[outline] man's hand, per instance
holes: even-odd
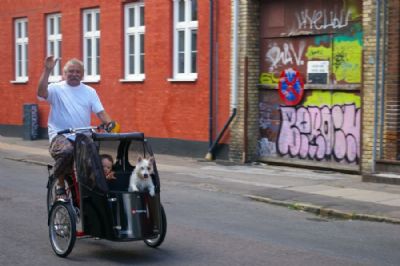
[[[118,123],[114,121],[110,121],[109,123],[105,124],[105,130],[110,133],[119,133],[120,131],[120,125]]]
[[[47,99],[48,95],[48,88],[47,90],[48,84],[48,80],[51,73],[51,72],[59,60],[60,58],[55,59],[54,56],[51,55],[45,58],[44,69],[39,80],[38,88],[37,91],[37,95],[42,98]]]
[[[55,58],[53,57],[55,56],[52,55],[48,56],[45,60],[45,66],[46,70],[51,71],[52,71],[55,66],[60,59],[61,58]]]

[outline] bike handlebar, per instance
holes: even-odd
[[[75,133],[85,131],[95,132],[93,131],[96,130],[103,128],[102,126],[89,126],[89,127],[71,128],[62,130],[57,132],[57,135],[65,134],[70,133]]]

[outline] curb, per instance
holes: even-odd
[[[382,222],[394,224],[400,224],[400,219],[393,218],[375,215],[365,214],[358,214],[354,212],[347,212],[321,206],[303,203],[297,202],[286,201],[276,200],[270,198],[245,194],[247,195],[242,195],[252,200],[266,203],[279,206],[286,207],[293,210],[303,211],[326,217],[342,219],[347,220],[356,220],[376,222]]]

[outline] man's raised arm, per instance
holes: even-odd
[[[48,56],[45,60],[45,64],[44,69],[39,80],[37,95],[42,98],[47,99],[48,95],[48,89],[47,91],[48,84],[48,80],[51,72],[59,59],[54,59],[54,56]]]

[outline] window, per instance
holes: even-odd
[[[52,55],[56,58],[61,58],[61,45],[62,41],[61,26],[61,14],[52,14],[47,16],[46,20],[47,28],[47,55]],[[61,80],[62,72],[61,67],[61,63],[62,62],[58,61],[49,78],[50,81],[57,81]]]
[[[124,14],[124,31],[125,35],[124,56],[124,75],[125,80],[142,81],[145,77],[144,60],[145,54],[144,49],[145,33],[144,10],[144,2],[138,2],[134,3],[125,5]]]
[[[85,68],[85,81],[91,81],[95,82],[100,80],[100,13],[99,9],[89,9],[83,11],[83,60]]]
[[[15,82],[28,82],[28,21],[25,17],[21,19],[16,19],[14,24],[15,28]]]
[[[174,0],[174,72],[174,79],[181,80],[195,80],[197,77],[197,32],[198,28],[197,5],[197,0]]]

